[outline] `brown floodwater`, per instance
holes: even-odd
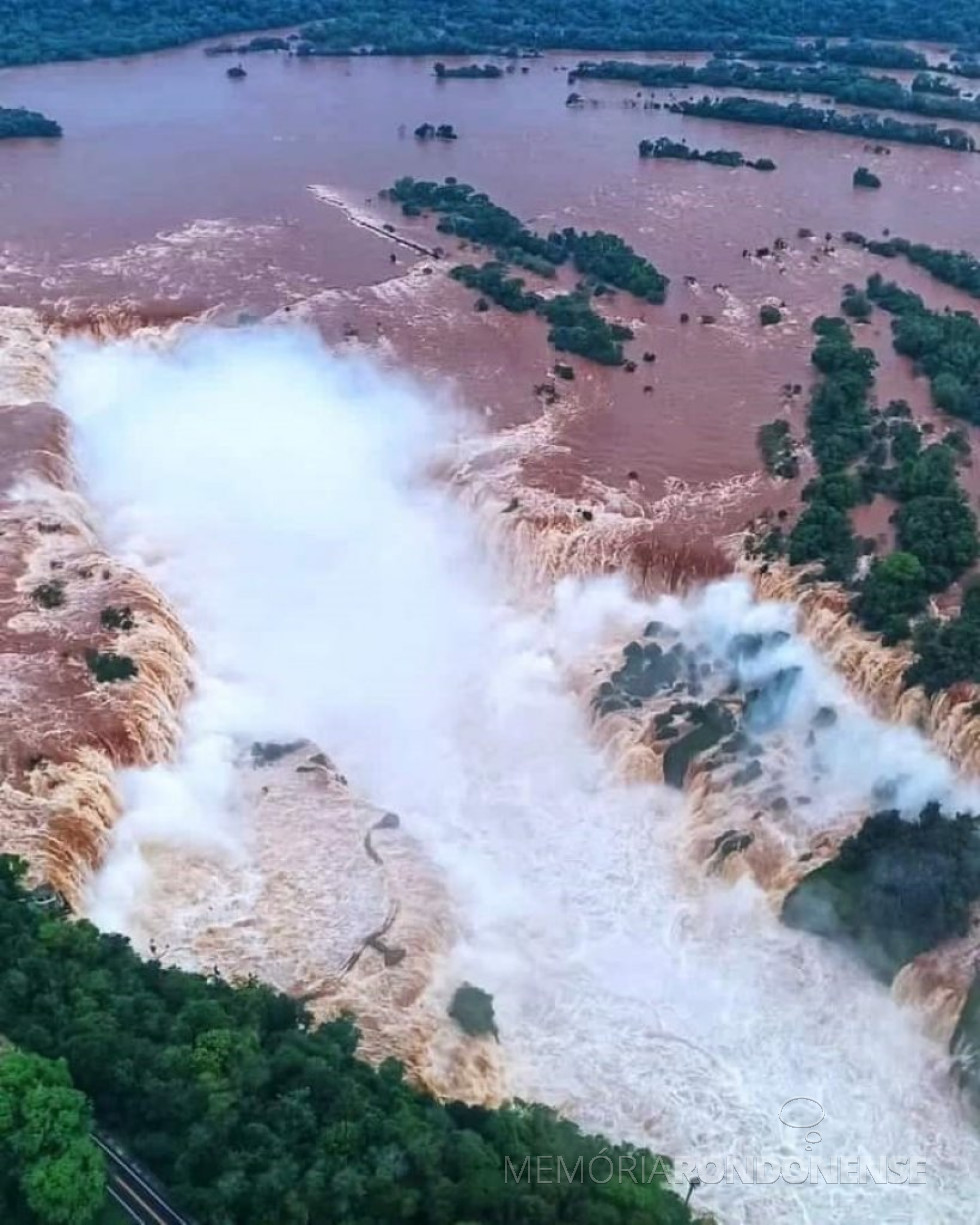
[[[635,470],[646,500],[680,525],[730,528],[766,505],[790,504],[796,492],[759,476],[755,437],[758,425],[782,412],[802,431],[806,395],[785,395],[784,384],[807,384],[811,321],[820,312],[837,311],[842,286],[878,267],[937,302],[970,308],[971,302],[899,263],[887,264],[822,236],[854,228],[872,237],[886,231],[947,247],[980,249],[980,157],[903,144],[874,155],[860,139],[705,121],[649,109],[621,82],[584,82],[588,105],[566,108],[567,74],[580,56],[548,54],[495,81],[436,81],[429,59],[322,59],[250,56],[245,81],[227,80],[226,64],[192,48],[132,59],[9,70],[0,73],[0,105],[26,105],[62,121],[63,142],[9,141],[0,145],[0,301],[41,307],[72,325],[125,300],[153,318],[212,308],[225,321],[285,309],[315,321],[331,343],[368,344],[421,374],[451,380],[461,398],[497,426],[529,421],[542,411],[535,389],[555,359],[539,320],[472,312],[473,296],[446,278],[447,264],[397,246],[307,190],[319,184],[348,205],[428,244],[438,240],[431,223],[405,223],[376,193],[400,175],[468,180],[539,229],[566,224],[617,231],[673,279],[666,306],[654,307],[620,293],[606,309],[635,327],[635,374],[575,360],[576,381],[558,384],[553,448],[524,465],[527,480],[589,501],[600,485],[624,489]],[[662,134],[776,160],[775,174],[676,162],[639,162],[636,143]],[[863,330],[881,357],[880,398],[902,395],[924,410],[929,394],[889,352],[887,319]],[[453,123],[461,139],[421,144],[410,133],[422,121]],[[885,181],[879,192],[853,190],[850,177],[858,164],[871,165]],[[784,305],[784,323],[762,330],[757,309],[766,300]],[[788,249],[762,258],[744,257],[780,237]]]

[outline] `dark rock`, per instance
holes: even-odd
[[[739,853],[745,850],[752,844],[754,837],[751,833],[744,833],[734,830],[728,830],[717,838],[712,849],[712,856],[717,855],[720,860],[724,860],[734,853]]]
[[[758,759],[754,759],[735,774],[732,779],[732,785],[738,787],[745,786],[756,780],[762,776],[764,771],[761,763]]]
[[[779,669],[758,686],[748,691],[745,698],[744,717],[746,724],[755,732],[765,731],[779,725],[784,717],[793,690],[802,672],[802,667],[794,666]]]
[[[700,754],[713,747],[733,731],[735,727],[735,721],[730,711],[716,701],[711,701],[703,707],[697,707],[692,713],[692,719],[698,725],[669,747],[664,756],[664,779],[667,784],[676,788],[682,788],[692,761]]]
[[[276,762],[301,748],[305,742],[301,740],[290,742],[281,743],[271,742],[254,742],[251,746],[252,763],[254,767],[264,767]]]

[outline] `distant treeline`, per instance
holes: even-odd
[[[460,0],[448,7],[440,0],[215,0],[159,0],[151,6],[139,0],[0,0],[0,27],[4,31],[0,63],[11,64],[124,55],[248,31],[313,23],[302,32],[309,51],[320,54],[399,54],[468,55],[552,48],[588,50],[731,50],[776,59],[825,60],[912,69],[928,67],[924,56],[876,40],[920,39],[970,47],[980,45],[980,11],[973,0],[944,0],[942,6],[922,0],[826,0],[818,5],[801,5],[798,0],[628,0],[613,7],[573,0],[558,9],[543,0]],[[820,37],[863,39],[856,48],[821,45]],[[791,41],[802,36],[817,39],[798,51]]]
[[[275,36],[257,36],[242,44],[222,43],[210,46],[205,48],[205,55],[212,57],[226,55],[241,55],[265,52],[278,52],[291,50],[298,39],[298,35],[293,35],[288,39]]]
[[[57,138],[63,135],[62,128],[59,124],[40,113],[22,108],[0,108],[0,139],[25,138]]]
[[[824,95],[841,104],[908,112],[930,118],[980,122],[980,102],[955,96],[934,96],[934,91],[908,89],[894,77],[868,75],[848,66],[827,65],[794,67],[778,64],[754,66],[739,60],[715,59],[701,67],[678,63],[646,64],[624,61],[582,62],[572,75],[578,79],[600,79],[619,80],[649,88],[700,86],[754,90],[764,92],[807,93]]]
[[[734,168],[745,166],[762,171],[771,171],[776,169],[776,165],[770,158],[761,158],[748,161],[740,151],[723,149],[702,151],[690,148],[685,142],[675,142],[666,137],[660,137],[654,142],[644,139],[639,142],[638,150],[641,158],[664,159],[673,159],[689,161],[700,161],[719,166]]]
[[[404,177],[382,194],[400,203],[405,216],[419,216],[429,211],[440,215],[437,230],[492,249],[495,260],[480,267],[465,265],[455,269],[452,275],[490,301],[516,313],[535,312],[550,322],[549,340],[558,350],[575,353],[608,366],[623,363],[622,342],[633,337],[629,327],[608,323],[590,306],[590,299],[620,288],[652,303],[663,303],[669,282],[654,266],[616,235],[602,231],[582,232],[570,227],[542,236],[527,228],[516,216],[492,202],[486,195],[451,178],[439,183]],[[522,278],[507,275],[509,265],[552,279],[558,267],[569,262],[583,278],[574,294],[544,296],[526,290]]]
[[[696,100],[684,100],[668,104],[667,109],[674,113],[695,117],[811,131],[824,131],[871,140],[929,145],[972,153],[976,147],[974,138],[960,129],[940,129],[934,124],[913,124],[889,117],[870,114],[846,115],[833,110],[810,107],[797,103],[785,105],[738,96],[714,99],[707,97]]]

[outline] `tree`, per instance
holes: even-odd
[[[849,579],[857,559],[857,546],[849,516],[846,512],[822,501],[814,501],[803,512],[790,535],[789,546],[789,559],[792,564],[800,564],[820,560],[824,562],[824,575],[829,579],[844,580]]]
[[[875,560],[856,597],[854,609],[861,622],[869,629],[886,632],[890,638],[903,637],[908,633],[907,618],[922,611],[929,595],[925,569],[917,557],[909,552],[896,551],[884,558]]]
[[[854,172],[852,179],[853,186],[863,188],[877,189],[881,187],[881,179],[866,167],[860,166]]]
[[[765,304],[760,307],[759,313],[760,323],[764,326],[771,326],[780,323],[782,319],[782,315],[779,308],[771,304]]]
[[[865,322],[871,317],[873,310],[872,304],[865,293],[858,290],[853,286],[846,286],[841,305],[842,313],[857,322]]]
[[[18,1200],[33,1214],[32,1219],[45,1225],[87,1225],[101,1211],[105,1196],[105,1170],[103,1156],[91,1138],[91,1111],[86,1097],[73,1087],[66,1064],[14,1050],[0,1056],[0,1185],[9,1204],[17,1205]]]
[[[977,524],[975,516],[961,496],[923,496],[914,499],[900,508],[896,516],[898,540],[902,550],[915,554],[923,565],[927,585],[932,590],[943,590],[973,564],[978,555]]]
[[[69,922],[24,892],[22,863],[0,855],[0,1032],[39,1055],[63,1054],[76,1085],[87,1094],[108,1130],[163,1181],[176,1207],[203,1225],[429,1225],[471,1222],[486,1225],[588,1221],[597,1225],[689,1225],[691,1216],[663,1178],[566,1186],[551,1182],[503,1180],[504,1159],[540,1152],[560,1156],[568,1169],[606,1150],[617,1170],[620,1155],[642,1152],[584,1132],[546,1108],[520,1102],[491,1110],[437,1100],[411,1084],[394,1059],[375,1067],[357,1056],[359,1034],[349,1017],[318,1025],[299,999],[281,995],[253,979],[233,983],[141,960],[123,937],[102,934],[86,921]],[[64,1208],[55,1195],[67,1182],[52,1169],[40,1173],[34,1202],[44,1205],[51,1225],[87,1225],[86,1207],[78,1199]],[[5,1133],[48,1140],[67,1111],[49,1104],[25,1121],[18,1115]],[[0,1136],[26,1094],[0,1094]],[[2,1225],[38,1225],[0,1204]],[[82,1162],[70,1181],[74,1194],[87,1184]],[[0,1146],[0,1179],[14,1165]]]

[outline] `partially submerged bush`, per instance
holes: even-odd
[[[48,610],[62,607],[65,603],[64,584],[59,579],[39,585],[32,592],[32,599],[41,607]]]
[[[100,616],[101,625],[106,629],[115,630],[130,630],[134,628],[135,620],[132,610],[129,606],[119,607],[110,605],[102,609]]]
[[[99,683],[108,683],[128,680],[138,675],[138,667],[131,657],[110,652],[101,652],[94,650],[88,650],[85,656],[86,662],[92,674]]]
[[[465,981],[455,992],[447,1013],[468,1036],[479,1037],[491,1035],[497,1039],[498,1033],[494,1017],[493,1002],[492,996],[484,990]]]

